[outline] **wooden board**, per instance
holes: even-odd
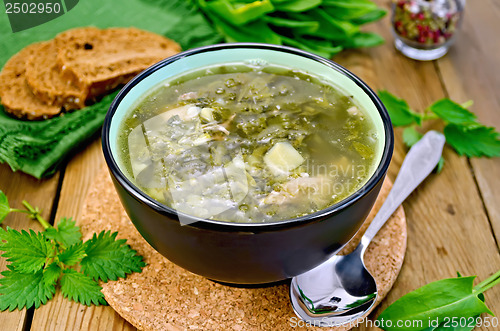
[[[448,147],[445,147],[444,156],[446,162],[443,172],[438,175],[431,175],[404,203],[408,224],[408,246],[406,258],[400,275],[388,297],[374,312],[373,317],[377,316],[380,312],[397,299],[408,292],[435,280],[452,277],[459,271],[464,275],[478,275],[478,281],[483,280],[500,268],[500,257],[493,233],[485,229],[492,228],[483,204],[480,192],[466,158],[460,157]],[[390,16],[369,27],[384,36],[389,44],[374,49],[346,52],[336,59],[375,89],[385,89],[408,101],[413,110],[422,111],[433,102],[446,96],[443,82],[434,62],[421,62],[410,60],[396,51],[391,43],[393,39],[390,32]],[[406,153],[406,149],[402,144],[401,129],[396,129],[396,144],[393,159],[389,171],[390,177],[394,179]],[[495,287],[486,293],[486,301],[494,313],[500,313],[500,287]],[[456,47],[470,47],[470,43],[458,37]],[[457,101],[462,102],[475,97],[472,90],[464,90],[471,94]],[[441,129],[438,123],[431,123],[422,129],[436,128]],[[498,181],[489,176],[490,186],[498,186]],[[390,1],[376,1],[389,9]],[[460,70],[466,65],[475,67],[469,63],[455,66],[455,70]],[[495,114],[495,108],[490,108],[485,112]],[[475,4],[469,2],[466,11]],[[498,206],[498,197],[492,198]],[[489,330],[483,326],[476,330]],[[462,82],[468,77],[461,77]],[[495,171],[500,171],[498,164]],[[359,330],[367,330],[362,326]],[[462,41],[465,45],[459,46]]]
[[[433,280],[454,276],[457,270],[467,275],[478,274],[478,282],[500,268],[500,256],[498,249],[500,230],[500,159],[475,159],[470,161],[456,156],[447,148],[445,155],[447,161],[443,174],[432,177],[411,196],[405,204],[409,235],[407,256],[400,275],[392,291],[370,317],[375,318],[383,309],[402,295]],[[386,89],[408,100],[413,108],[420,111],[437,99],[447,95],[460,102],[472,99],[476,102],[472,109],[485,122],[500,129],[500,74],[499,39],[500,23],[500,5],[498,0],[467,1],[465,13],[465,22],[456,43],[445,57],[437,61],[426,63],[408,60],[394,50],[388,16],[381,22],[367,27],[380,33],[386,38],[386,44],[372,49],[345,52],[335,59],[368,83],[374,89]],[[0,325],[7,330],[88,330],[133,330],[134,328],[120,317],[109,307],[90,308],[63,300],[59,294],[54,301],[36,311],[31,326],[29,316],[24,312],[0,312]],[[56,204],[59,211],[57,216],[78,216],[79,205],[86,194],[88,185],[78,186],[78,183],[90,183],[100,167],[94,168],[96,158],[102,158],[97,142],[72,160],[64,175],[60,201]],[[57,178],[39,182],[20,173],[13,174],[6,165],[0,165],[0,187],[9,197],[16,196],[18,202],[25,198],[43,208],[44,217],[58,199]],[[396,131],[397,144],[389,176],[394,179],[406,152],[401,142],[401,129]],[[500,315],[500,286],[486,292],[486,299],[493,312]],[[8,216],[6,224],[18,228],[24,228],[37,225],[22,215]],[[390,0],[377,0],[382,7],[389,8]],[[496,243],[492,228],[498,233]],[[4,266],[4,259],[0,259],[0,266]],[[483,327],[477,330],[491,330]]]
[[[38,180],[28,175],[18,172],[13,174],[8,165],[4,164],[0,164],[0,190],[7,194],[11,208],[16,208],[23,209],[22,201],[27,200],[33,207],[39,207],[42,211],[42,217],[49,222],[58,186],[59,173],[47,180]],[[31,322],[26,318],[30,318],[25,309],[20,311],[16,310],[11,312],[5,311],[0,313],[0,325],[2,330],[24,330],[26,323]],[[3,227],[8,226],[18,230],[23,229],[33,229],[36,231],[44,230],[39,223],[28,218],[26,214],[16,213],[12,213],[6,217],[3,223]],[[5,258],[0,258],[0,272],[6,269]]]
[[[34,312],[31,330],[93,330],[135,330],[132,326],[124,320],[109,306],[88,307],[63,298],[62,294],[58,291],[53,299]],[[101,150],[100,139],[96,139],[90,146],[76,156],[68,165],[65,171],[63,183],[60,196],[59,207],[55,216],[56,221],[65,216],[78,217],[82,209],[85,197],[92,184],[95,177],[99,172],[104,163]]]
[[[500,28],[500,6],[498,1],[492,0],[484,0],[482,5],[468,5],[459,41],[454,45],[449,54],[445,57],[437,61],[437,67],[443,81],[446,94],[454,100],[461,102],[473,99],[474,103],[471,110],[476,113],[482,122],[500,129],[500,66],[498,62],[500,51],[500,39],[498,35]],[[492,178],[500,178],[500,158],[488,159],[470,159],[475,180],[479,188],[486,212],[496,236],[497,245],[500,249],[500,204],[498,203],[500,195],[500,185]]]
[[[200,276],[191,273],[172,263],[155,251],[141,236],[130,221],[122,207],[107,170],[103,169],[102,173],[97,176],[90,191],[79,223],[85,238],[89,239],[94,233],[104,230],[118,231],[120,237],[127,239],[129,244],[145,258],[147,265],[141,273],[136,273],[124,279],[103,284],[103,292],[108,303],[127,320],[140,329],[154,331],[178,329],[227,330],[233,328],[240,330],[292,330],[294,323],[299,324],[290,304],[288,284],[267,287],[249,288],[233,287],[214,282]],[[396,279],[402,265],[406,247],[406,224],[403,210],[401,206],[378,234],[367,250],[365,260],[367,267],[376,279],[379,294],[377,304],[386,296]],[[341,253],[349,253],[356,247],[363,233],[382,204],[392,185],[386,180],[376,203],[363,227]],[[348,327],[338,327],[338,331],[351,329]]]

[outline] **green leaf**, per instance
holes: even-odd
[[[102,288],[93,280],[89,277],[72,269],[64,270],[60,281],[61,287],[61,291],[64,297],[70,299],[88,306],[92,304],[97,305],[107,305],[101,290]]]
[[[357,18],[367,14],[376,9],[377,9],[377,5],[369,0],[359,0],[355,1],[349,0],[323,0],[322,7],[331,15],[336,18],[345,20],[349,20]]]
[[[321,40],[311,41],[307,40],[307,39],[296,36],[295,38],[289,38],[282,36],[282,41],[283,39],[284,44],[298,48],[310,52],[315,53],[326,58],[330,58],[341,51],[342,51],[342,47],[340,46],[335,47],[330,45],[332,44],[327,41],[319,41]]]
[[[315,21],[299,21],[285,18],[270,16],[266,16],[262,18],[262,19],[272,25],[277,27],[281,27],[288,28],[301,34],[305,34],[312,33],[318,30],[319,26],[319,22]]]
[[[81,236],[80,227],[76,226],[76,222],[70,218],[62,218],[57,224],[57,228],[50,228],[45,231],[46,237],[54,240],[63,245],[64,247],[68,247],[77,243],[81,240]]]
[[[340,42],[341,45],[346,48],[353,48],[374,47],[383,44],[385,41],[383,37],[376,33],[372,32],[358,32],[349,38]]]
[[[43,278],[47,284],[55,284],[61,275],[62,269],[56,262],[53,262],[47,267],[43,270]]]
[[[469,100],[461,104],[460,105],[460,106],[467,109],[467,108],[471,107],[474,103],[474,101],[473,100]]]
[[[387,14],[386,10],[379,8],[376,9],[360,17],[355,18],[350,20],[353,24],[357,25],[361,25],[373,22],[378,20],[382,18]]]
[[[7,196],[0,190],[0,223],[2,223],[5,218],[10,212],[10,208]]]
[[[500,156],[500,135],[494,128],[482,126],[478,124],[471,125],[470,127],[452,124],[448,124],[444,129],[446,140],[456,151],[460,155],[464,155],[468,157],[480,157],[484,156],[491,157],[495,157]]]
[[[94,234],[92,238],[85,243],[85,251],[87,256],[83,258],[80,264],[83,273],[96,280],[99,279],[106,282],[110,279],[115,280],[119,277],[125,277],[126,273],[137,272],[141,272],[141,268],[146,265],[143,261],[141,256],[127,245],[125,239],[116,240],[117,232],[114,233],[102,231],[99,235]]]
[[[461,321],[458,317],[457,319],[457,323],[460,323],[468,325],[463,327],[458,326],[456,327],[450,326],[452,322],[451,318],[445,322],[441,323],[438,327],[434,328],[430,328],[427,330],[432,331],[470,331],[474,329],[476,324],[475,320],[480,317],[478,316],[471,317]]]
[[[427,330],[432,331],[470,331],[474,329],[476,324],[476,320],[481,316],[479,315],[473,317],[466,320],[458,321],[459,324],[467,324],[467,326],[460,327],[460,326],[455,327],[449,326],[451,323],[451,321],[447,321],[442,323],[437,327],[436,328],[432,328],[432,327]],[[485,300],[483,293],[480,293],[478,296],[479,299],[484,302]],[[457,270],[457,277],[462,277],[462,275]],[[446,323],[447,326],[445,326]]]
[[[309,10],[318,6],[322,3],[322,0],[273,0],[273,3],[276,10],[287,12],[303,12]]]
[[[439,174],[442,170],[444,166],[445,162],[445,160],[443,156],[441,156],[435,169],[434,170],[435,173]]]
[[[239,26],[232,25],[211,14],[210,18],[216,25],[217,29],[224,37],[227,42],[261,42],[273,44],[281,44],[280,36],[277,34],[262,20],[255,21],[245,25]]]
[[[226,0],[217,0],[215,1],[206,2],[206,7],[214,14],[231,24],[240,26],[255,20],[263,16],[267,13],[274,11],[274,8],[270,0],[255,1],[248,3],[234,2],[230,2]]]
[[[409,293],[397,300],[384,311],[378,318],[379,321],[385,321],[383,330],[422,330],[416,325],[415,321],[421,321],[424,327],[429,324],[429,319],[438,319],[439,323],[443,322],[444,317],[472,317],[485,312],[491,314],[493,314],[484,303],[478,297],[479,292],[473,290],[473,281],[475,277],[463,277],[457,278],[444,279],[430,283],[414,291]],[[396,323],[404,323],[407,322],[414,327],[397,328]],[[388,319],[393,322],[391,327],[388,326]]]
[[[314,20],[319,22],[320,26],[319,30],[311,35],[321,37],[326,39],[330,39],[337,40],[349,38],[359,32],[359,27],[353,24],[348,21],[338,19],[331,16],[325,11],[319,8],[315,8],[307,12],[307,15],[311,17]]]
[[[407,147],[411,147],[423,137],[423,134],[422,134],[416,130],[416,128],[412,126],[413,127],[408,127],[403,130],[403,140],[405,144]]]
[[[69,247],[59,254],[57,256],[60,262],[61,262],[67,266],[72,266],[76,264],[82,260],[86,255],[85,251],[85,247],[84,243],[80,241],[80,242],[77,243]]]
[[[0,310],[4,311],[4,310],[8,309],[11,311],[17,308],[21,309],[25,307],[29,309],[33,306],[37,309],[41,304],[45,304],[48,300],[52,298],[55,292],[55,282],[53,278],[45,278],[42,270],[40,270],[35,273],[23,273],[16,270],[10,265],[8,265],[8,270],[2,272],[3,277],[0,280]]]
[[[47,239],[42,232],[35,233],[31,228],[29,233],[24,230],[19,232],[9,227],[5,230],[0,228],[0,250],[5,252],[1,255],[8,258],[7,261],[15,268],[17,272],[24,273],[31,273],[36,272],[43,268],[48,258],[52,257],[55,252],[55,244]]]
[[[428,108],[446,122],[460,125],[470,123],[476,121],[476,115],[469,111],[465,108],[449,99],[445,98],[437,101]]]
[[[385,90],[380,90],[378,94],[381,100],[387,109],[389,113],[393,126],[404,126],[409,125],[415,123],[419,125],[421,124],[421,117],[419,114],[412,111],[404,100],[397,97]]]

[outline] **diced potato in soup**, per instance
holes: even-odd
[[[165,81],[133,107],[124,119],[118,141],[121,151],[120,157],[127,169],[127,177],[144,192],[165,205],[188,214],[209,219],[232,222],[277,222],[302,216],[324,209],[344,199],[363,186],[374,168],[379,138],[371,119],[357,102],[337,88],[308,73],[277,66],[251,67],[240,62],[192,72]]]
[[[294,147],[287,142],[278,142],[268,151],[264,157],[264,161],[270,170],[275,174],[286,174],[299,166],[304,162],[304,158],[300,154]]]

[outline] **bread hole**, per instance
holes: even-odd
[[[93,45],[89,43],[85,43],[84,45],[84,49],[89,50],[93,49]]]

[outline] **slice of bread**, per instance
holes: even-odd
[[[48,118],[58,115],[63,109],[68,110],[82,108],[101,96],[120,85],[126,83],[141,71],[155,63],[180,51],[179,45],[173,41],[156,34],[134,28],[111,28],[103,30],[91,27],[68,30],[60,34],[54,40],[30,45],[12,57],[5,65],[0,74],[0,101],[5,107],[6,111],[20,118],[32,120]]]
[[[180,46],[175,42],[160,35],[134,28],[111,28],[102,30],[95,28],[89,27],[69,30],[56,36],[55,41],[65,47],[59,49],[57,62],[60,67],[63,78],[71,81],[82,90],[88,92],[88,98],[92,99],[128,81],[141,71],[155,63],[180,51]]]
[[[61,108],[57,106],[45,104],[34,95],[27,84],[25,73],[25,64],[32,55],[38,54],[43,43],[35,43],[26,47],[12,57],[4,66],[0,74],[0,100],[6,111],[17,117],[32,120],[44,119],[52,117],[60,113]]]
[[[59,48],[54,40],[41,43],[36,54],[31,55],[26,64],[26,80],[34,95],[39,98],[42,102],[52,105],[65,108],[67,110],[84,108],[87,96],[86,92],[74,85],[72,81],[63,79],[56,61]]]

